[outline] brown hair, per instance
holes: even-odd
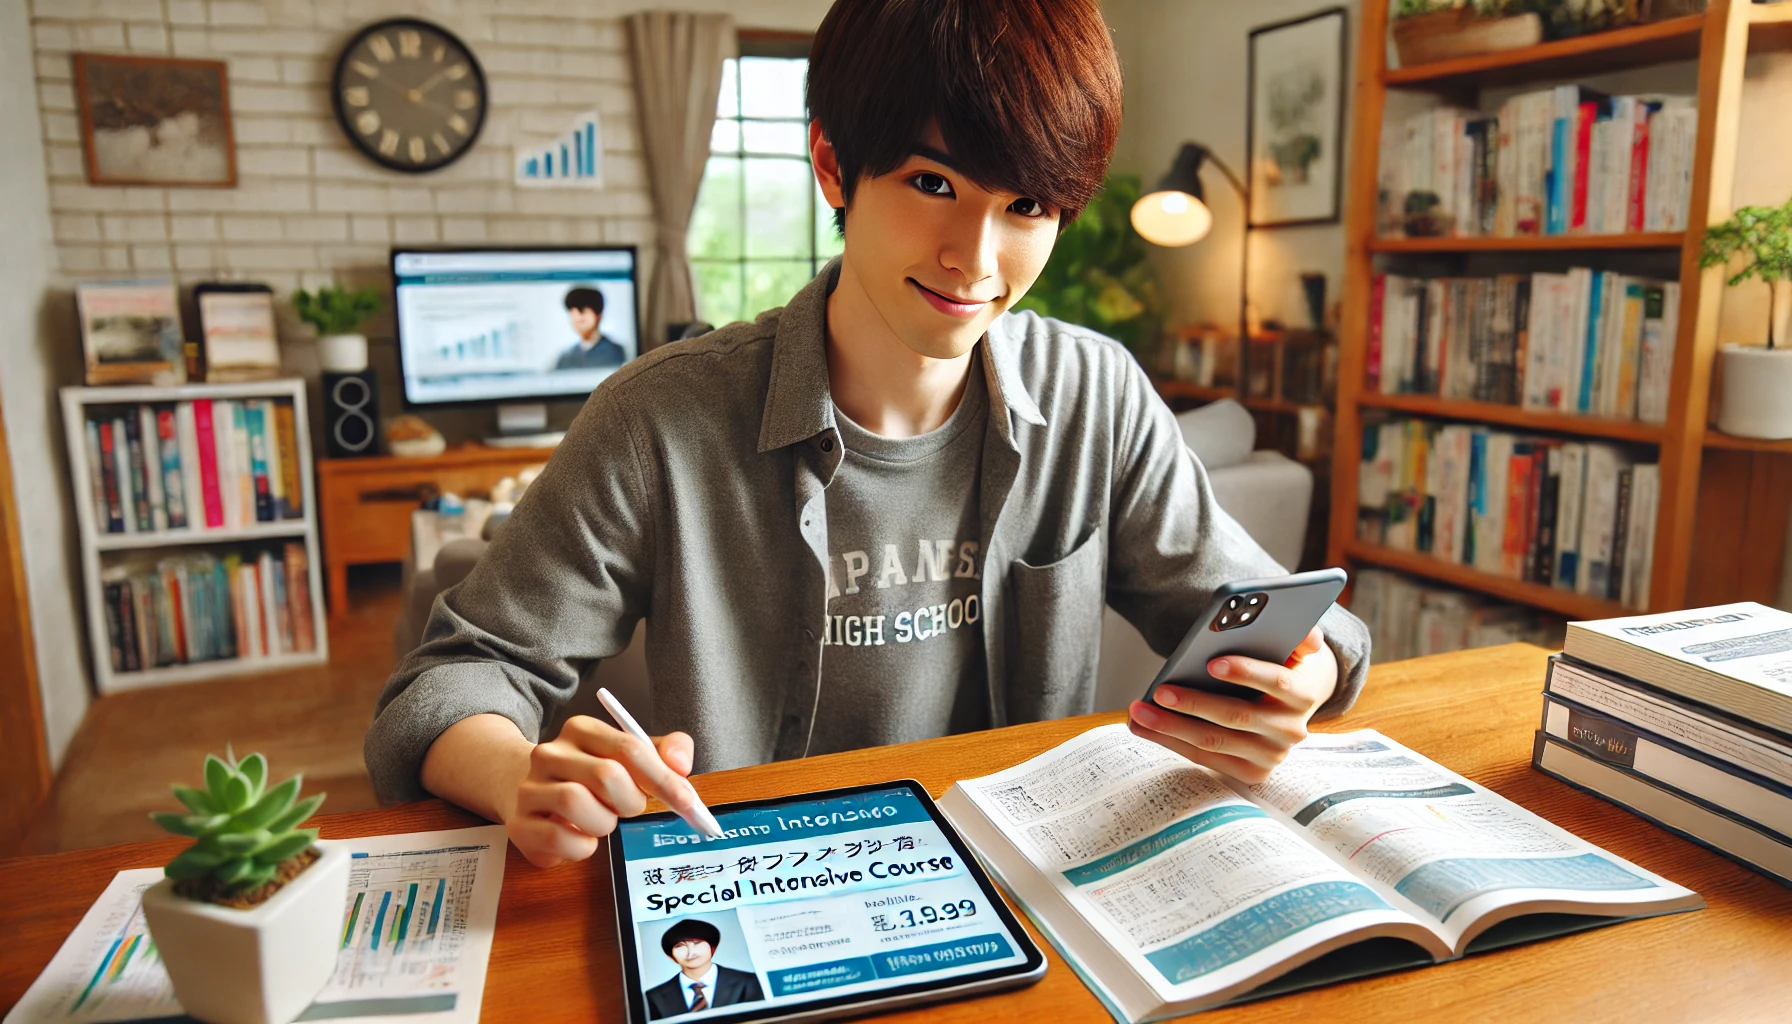
[[[1017,193],[1061,210],[1060,227],[1068,224],[1099,190],[1119,132],[1123,81],[1109,34],[1095,0],[836,0],[813,37],[806,87],[807,110],[837,151],[847,202],[861,176],[887,175],[911,156],[930,122],[935,123],[958,170],[982,187]],[[836,223],[843,228],[844,213],[836,210]]]

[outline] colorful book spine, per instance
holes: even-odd
[[[211,528],[222,528],[225,522],[219,482],[213,416],[213,402],[208,399],[198,399],[193,402],[196,441],[206,525]]]
[[[98,424],[100,458],[96,467],[101,476],[106,505],[105,516],[107,533],[126,533],[119,478],[117,472],[116,440],[113,421],[103,421]]]
[[[315,617],[313,613],[309,573],[309,561],[305,544],[292,540],[285,545],[285,565],[288,597],[296,651],[308,652],[316,649]]]
[[[297,439],[296,415],[292,403],[283,401],[275,404],[276,429],[281,475],[284,480],[282,518],[302,518],[305,513]]]
[[[154,528],[149,501],[140,423],[137,417],[133,414],[120,417],[114,422],[122,425],[127,445],[123,453],[124,471],[130,480],[132,497],[131,506],[134,516],[134,524],[138,532],[151,532]]]
[[[174,529],[185,529],[188,525],[180,446],[173,407],[165,407],[155,411],[157,433],[162,463],[162,484],[168,527]]]
[[[273,521],[275,517],[273,503],[274,499],[268,460],[269,448],[262,406],[259,402],[248,402],[243,405],[246,435],[248,439],[249,465],[255,515],[255,520],[259,522]]]
[[[168,522],[163,485],[163,465],[155,414],[152,406],[145,404],[137,406],[136,415],[137,423],[142,443],[142,467],[147,503],[151,518],[151,529],[160,532],[168,530]]]

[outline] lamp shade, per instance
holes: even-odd
[[[1213,217],[1204,200],[1204,192],[1199,173],[1207,154],[1205,148],[1191,143],[1182,146],[1170,170],[1158,183],[1154,190],[1142,196],[1133,206],[1130,217],[1134,229],[1148,241],[1161,246],[1185,246],[1197,242],[1210,231]]]

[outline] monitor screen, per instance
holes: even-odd
[[[529,401],[552,397],[584,395],[639,352],[635,252],[631,246],[525,250],[394,251],[392,255],[400,368],[407,405],[494,401]]]

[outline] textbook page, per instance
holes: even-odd
[[[1117,724],[1096,728],[1012,769],[959,784],[960,789],[1050,884],[1058,896],[1099,934],[1163,1003],[1222,1002],[1341,944],[1366,937],[1364,930],[1411,939],[1443,958],[1450,953],[1430,931],[1207,770]],[[1121,991],[1115,992],[1128,1017],[1140,1016]]]
[[[473,1024],[478,1021],[505,860],[506,838],[502,825],[349,839],[352,861],[336,972],[301,1018],[307,1020],[353,1019],[356,1024]],[[162,867],[119,871],[6,1019],[5,1024],[121,1021],[184,1017],[141,910],[141,893],[163,879]]]
[[[1630,915],[1703,907],[1697,894],[1596,847],[1371,729],[1342,734],[1314,734],[1298,746],[1264,783],[1248,788],[1262,803],[1279,812],[1358,875],[1387,887],[1436,925],[1458,954],[1485,928],[1521,913],[1549,912]]]

